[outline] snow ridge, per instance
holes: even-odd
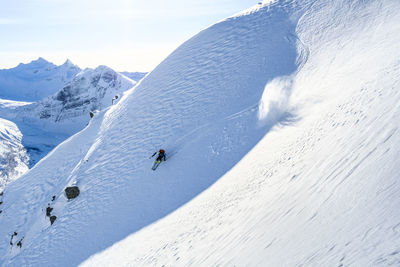
[[[118,104],[97,114],[85,129],[62,143],[28,173],[5,188],[0,219],[0,262],[4,265],[59,265],[178,266],[292,266],[395,265],[399,263],[400,184],[398,180],[400,154],[399,150],[400,52],[397,46],[400,41],[400,4],[395,1],[299,1],[264,3],[242,14],[224,20],[201,32],[183,44],[134,88],[129,90]],[[152,171],[149,156],[159,148],[165,148],[167,159],[156,171]],[[64,187],[78,185],[82,192],[78,198],[68,202],[63,193]],[[44,210],[49,202],[57,219],[51,227]],[[7,242],[14,231],[18,232],[18,240],[22,240],[22,247],[11,246]]]
[[[225,20],[201,32],[185,43],[149,74],[115,106],[107,112],[97,134],[87,136],[86,131],[93,132],[90,126],[79,135],[66,141],[25,176],[8,186],[5,195],[5,202],[11,202],[6,196],[17,194],[32,199],[28,185],[33,182],[50,185],[37,190],[34,201],[29,204],[29,209],[36,212],[29,219],[35,227],[23,223],[27,214],[7,206],[7,213],[16,214],[14,218],[7,218],[7,224],[11,229],[18,225],[24,237],[25,248],[18,252],[17,247],[10,250],[18,254],[12,258],[4,254],[3,261],[9,264],[28,264],[41,262],[41,264],[78,264],[91,255],[106,248],[115,242],[165,216],[189,201],[210,186],[223,174],[235,165],[264,135],[274,125],[270,124],[259,125],[257,114],[258,104],[267,83],[277,77],[291,75],[298,67],[296,42],[286,36],[294,35],[296,24],[284,8],[270,8],[268,19],[260,12]],[[54,193],[57,197],[53,207],[58,221],[42,235],[45,220],[40,222],[35,218],[43,218],[40,211],[45,206]],[[151,164],[148,157],[161,146],[167,151],[168,164],[163,164],[154,172],[150,170]],[[63,187],[76,183],[82,190],[82,197],[68,203],[62,193]],[[86,144],[81,146],[82,160],[71,159],[71,163],[61,156],[75,149],[72,144]],[[62,172],[49,167],[49,161],[60,161]],[[70,231],[81,234],[71,239]],[[112,214],[112,218],[104,220],[105,214]],[[92,236],[89,240],[81,236]],[[127,213],[134,216],[127,219]],[[49,239],[53,245],[48,246]]]

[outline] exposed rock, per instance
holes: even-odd
[[[49,205],[46,209],[46,216],[49,217],[51,216],[51,212],[53,209],[53,207],[52,209]]]
[[[14,232],[11,237],[10,242],[11,247],[13,244],[13,240],[14,236],[17,236],[17,232]]]
[[[72,199],[77,197],[80,193],[80,191],[78,187],[77,186],[73,186],[71,187],[67,187],[65,190],[66,195],[68,199]]]
[[[17,245],[20,249],[22,246],[22,240],[25,238],[22,238],[20,241],[18,241]]]
[[[51,226],[53,223],[54,223],[57,217],[53,215],[53,216],[50,217]]]

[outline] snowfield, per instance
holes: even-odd
[[[399,180],[400,166],[400,49],[400,1],[311,1],[299,0],[263,3],[209,27],[183,44],[137,85],[126,93],[118,104],[96,114],[87,127],[61,144],[21,178],[7,185],[2,198],[0,221],[0,263],[4,266],[181,266],[382,266],[400,265],[400,184]],[[166,150],[167,160],[155,171],[151,171],[152,160],[148,158],[160,147]],[[70,185],[78,185],[82,193],[75,199],[67,201],[63,190]],[[52,226],[44,214],[48,203],[55,209],[51,213],[58,217]],[[13,232],[17,232],[13,246],[9,243]],[[21,240],[21,247],[14,245]]]

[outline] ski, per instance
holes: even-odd
[[[161,161],[155,161],[153,166],[152,169],[154,172],[156,170],[159,165],[160,165]]]

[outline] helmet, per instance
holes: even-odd
[[[160,149],[159,152],[164,153],[166,152],[162,149]]]

